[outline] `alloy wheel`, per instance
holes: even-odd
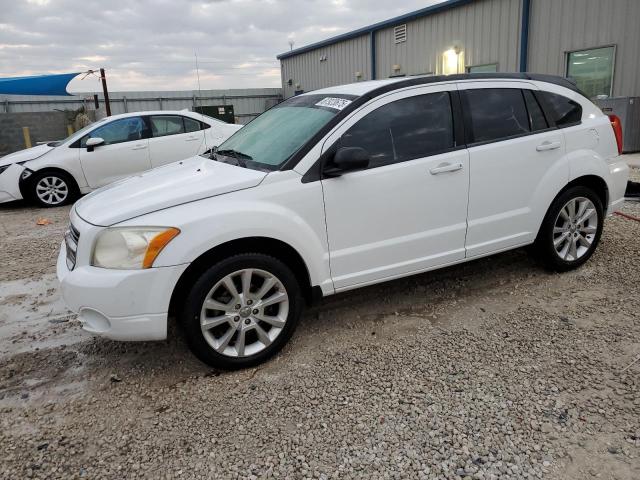
[[[278,336],[284,328],[289,312],[289,296],[282,282],[274,275],[264,270],[256,269],[242,269],[227,275],[216,283],[206,296],[201,309],[200,318],[201,331],[208,344],[218,353],[230,357],[247,357],[257,354],[269,346]]]
[[[595,206],[592,201],[584,197],[577,197],[568,201],[559,212],[554,224],[553,233],[553,242],[556,253],[563,261],[573,261],[577,260],[586,254],[592,246],[598,230],[599,217]]]
[[[37,182],[35,190],[38,197],[42,202],[48,205],[57,205],[63,203],[67,198],[69,194],[69,188],[66,182],[62,179],[56,176],[45,176]]]

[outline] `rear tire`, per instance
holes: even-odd
[[[545,268],[555,271],[563,272],[577,268],[586,262],[593,254],[601,237],[604,220],[604,212],[601,200],[597,194],[588,187],[576,186],[568,189],[560,194],[554,201],[546,214],[533,247],[535,255]]]
[[[180,317],[190,349],[203,362],[218,369],[232,370],[250,367],[265,361],[280,351],[293,334],[301,316],[303,302],[300,287],[294,274],[283,262],[271,256],[255,253],[247,253],[233,256],[221,261],[208,269],[196,280],[186,298]]]
[[[45,208],[49,208],[61,206],[72,202],[78,195],[78,190],[75,181],[69,174],[58,171],[35,172],[29,180],[29,185],[28,192],[31,200],[39,206]]]

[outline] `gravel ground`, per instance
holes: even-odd
[[[326,478],[637,479],[640,471],[640,361],[640,298],[640,223],[617,216],[608,218],[599,251],[582,269],[566,274],[550,274],[538,268],[523,251],[515,251],[466,264],[336,296],[307,311],[291,343],[272,361],[256,369],[232,373],[213,372],[192,358],[180,337],[157,343],[118,343],[86,336],[60,302],[53,273],[55,257],[69,209],[41,210],[16,205],[0,208],[0,279],[0,351],[0,478]],[[622,211],[640,218],[640,203],[626,202]],[[51,225],[36,226],[39,217],[51,219]]]

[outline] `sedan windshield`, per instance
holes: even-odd
[[[92,123],[75,132],[66,138],[64,142],[72,142],[81,137],[87,132],[106,122],[111,119],[108,117],[107,117]],[[57,144],[61,144],[63,141],[61,141]]]
[[[261,115],[241,129],[219,147],[215,159],[225,161],[217,157],[231,157],[237,165],[255,169],[276,170],[293,155],[338,113],[352,101],[353,96],[306,95],[292,98],[274,107]]]

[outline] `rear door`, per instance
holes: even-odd
[[[455,94],[455,84],[419,88],[388,95],[372,103],[349,119],[325,142],[323,150],[327,156],[337,147],[362,147],[371,155],[370,167],[366,170],[347,173],[339,177],[322,179],[324,196],[331,271],[335,289],[341,290],[428,269],[463,259],[466,221],[469,174],[467,152],[457,135],[453,117]]]
[[[540,104],[537,89],[533,84],[518,82],[461,82],[459,86],[470,158],[470,175],[468,225],[466,248],[468,257],[483,255],[531,243],[535,237],[550,200],[568,181],[568,163],[562,160],[565,154],[565,140],[561,131],[548,125],[554,123],[546,118]]]
[[[96,188],[106,185],[115,181],[150,169],[148,132],[143,118],[137,116],[118,119],[107,123],[95,129],[80,140],[80,160],[88,185],[92,188]],[[86,141],[90,138],[103,138],[104,144],[91,148],[86,148]]]
[[[171,115],[151,115],[148,117],[151,134],[149,145],[150,155],[152,166],[156,167],[197,155],[203,142],[204,135],[199,122],[179,115]]]

